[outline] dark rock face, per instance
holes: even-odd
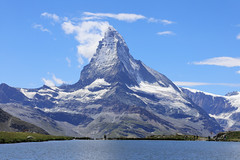
[[[40,124],[45,127],[48,132],[56,135],[57,129],[52,130],[52,125],[47,126],[40,121],[30,117],[29,112],[36,114],[39,119],[42,117],[48,122],[54,122],[61,134],[70,135],[77,134],[82,136],[97,137],[101,137],[106,134],[109,137],[118,137],[122,136],[135,137],[143,137],[155,134],[174,134],[179,133],[201,135],[207,136],[212,132],[216,133],[222,130],[214,118],[209,117],[203,109],[196,105],[184,94],[179,89],[175,84],[165,76],[150,68],[140,61],[135,59],[130,55],[129,50],[125,42],[121,36],[113,27],[110,26],[104,37],[100,42],[95,54],[92,58],[89,64],[84,67],[81,73],[80,80],[76,83],[72,85],[66,85],[59,87],[51,87],[45,86],[38,89],[18,89],[19,94],[24,95],[23,99],[26,100],[22,107],[26,105],[29,107],[24,109],[24,113],[29,116],[29,120],[33,119],[35,124]],[[21,103],[17,99],[16,101],[7,101],[1,103],[10,103],[8,102]],[[16,116],[22,117],[21,112],[14,112]]]
[[[23,103],[23,102],[27,101],[27,99],[18,89],[11,87],[6,84],[2,83],[1,85],[0,83],[0,103],[4,103],[15,102]]]
[[[54,112],[52,113],[47,113],[47,116],[53,119],[58,121],[67,122],[74,125],[86,125],[90,123],[93,119],[82,114],[73,114],[62,112]]]

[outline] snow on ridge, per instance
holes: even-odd
[[[173,108],[177,108],[181,109],[185,112],[190,112],[191,109],[187,106],[185,105],[191,103],[189,102],[181,96],[181,93],[175,90],[171,85],[168,87],[164,87],[160,86],[157,82],[153,83],[150,83],[145,81],[141,81],[139,84],[139,86],[127,87],[130,89],[136,92],[143,92],[145,93],[154,95],[159,98],[166,97],[169,99],[161,100],[161,104],[163,105],[167,105]],[[145,98],[142,97],[142,98],[138,96],[138,98],[142,99],[144,103],[149,103],[149,101]]]
[[[238,112],[240,112],[240,95],[234,95],[232,96],[224,96],[231,104],[233,106],[238,108],[237,111]]]
[[[131,75],[136,76],[134,72],[139,70],[139,66],[130,54],[127,46],[124,40],[120,34],[113,28],[110,27],[106,33],[104,37],[100,43],[97,50],[92,59],[93,61],[93,66],[94,66],[96,70],[103,72],[110,71],[114,65],[115,65],[120,61],[122,62],[126,69]]]
[[[43,108],[35,107],[33,108],[38,109],[46,113],[52,113],[61,112],[74,114],[78,114],[79,112],[67,109],[67,108],[58,107],[50,108]]]
[[[53,87],[45,88],[38,90],[38,92],[43,93],[51,92],[55,92],[59,90],[58,87],[54,87],[56,86]]]
[[[235,123],[236,122],[229,117],[233,116],[231,115],[237,111],[234,111],[229,113],[222,113],[218,115],[209,114],[209,116],[214,118],[217,119],[222,119],[227,121],[227,126],[226,124],[225,130],[229,130],[229,128],[231,128]]]
[[[27,98],[32,99],[33,99],[36,94],[38,94],[42,96],[46,96],[53,97],[52,93],[55,93],[59,91],[59,88],[54,86],[55,87],[43,88],[42,88],[35,92],[31,91],[29,91],[29,89],[20,88],[20,92],[24,94]]]
[[[158,84],[158,82],[152,83],[150,83],[146,81],[141,81],[139,84],[139,88],[138,86],[128,87],[131,89],[137,91],[141,91],[146,93],[153,94],[157,96],[161,96],[159,97],[165,96],[169,97],[169,93],[171,93],[171,95],[174,95],[179,96],[180,94],[179,92],[174,89],[170,84],[169,87],[163,87]],[[171,97],[174,98],[176,97]]]
[[[188,90],[193,93],[203,93],[203,94],[215,97],[221,97],[227,100],[233,107],[237,107],[238,108],[238,112],[240,112],[240,94],[235,95],[227,96],[218,95],[202,91],[194,89],[187,88],[183,87],[183,88]]]
[[[91,89],[97,87],[106,86],[110,86],[111,84],[107,82],[103,79],[97,79],[89,85],[84,88]]]
[[[89,85],[82,89],[77,90],[72,92],[59,92],[57,99],[64,100],[74,99],[82,102],[86,102],[92,100],[96,100],[102,98],[102,97],[105,93],[109,91],[108,87],[100,90],[95,91],[91,91],[88,89],[92,89],[96,87],[105,87],[111,85],[103,79],[97,79]]]
[[[37,92],[28,92],[27,89],[25,89],[21,88],[20,91],[22,93],[28,98],[31,99],[35,96]]]
[[[97,79],[89,85],[82,89],[77,90],[73,92],[65,92],[62,90],[56,87],[49,89],[50,88],[41,89],[36,92],[31,92],[26,89],[21,88],[20,90],[24,95],[30,99],[33,99],[36,94],[43,96],[53,97],[53,94],[56,93],[59,95],[56,97],[55,98],[59,100],[65,100],[74,99],[83,102],[90,100],[99,99],[109,90],[107,89],[103,89],[96,91],[91,91],[88,89],[92,89],[96,87],[107,87],[111,85],[111,84],[107,82],[103,79]]]
[[[202,91],[195,89],[188,88],[186,87],[181,87],[188,90],[192,92],[193,93],[202,93],[206,95],[209,95],[215,97],[225,97],[225,96],[214,94],[208,92]]]

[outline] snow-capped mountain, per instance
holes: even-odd
[[[201,91],[187,88],[181,88],[184,93],[191,98],[193,102],[204,109],[211,117],[215,118],[224,129],[225,131],[234,130],[240,130],[240,92],[232,92],[225,95],[226,96],[217,95]]]
[[[97,49],[89,64],[84,67],[81,73],[80,80],[76,83],[72,85],[66,85],[58,87],[50,87],[46,86],[36,89],[27,89],[7,87],[10,92],[17,93],[16,99],[6,92],[4,91],[1,97],[1,86],[0,89],[0,103],[4,103],[0,107],[18,117],[23,118],[28,121],[34,121],[34,124],[38,125],[50,133],[55,134],[59,130],[59,134],[98,137],[105,135],[112,137],[126,136],[131,137],[142,137],[154,134],[174,134],[178,133],[208,136],[211,132],[216,133],[222,130],[214,118],[212,118],[201,108],[193,103],[177,86],[165,76],[148,67],[140,61],[135,59],[130,55],[128,47],[122,37],[113,27],[109,27],[103,39],[100,41]],[[32,116],[28,113],[34,113],[38,118],[37,120]],[[14,109],[16,104],[22,109]],[[55,122],[56,126],[52,126]],[[7,108],[5,104],[8,104]]]

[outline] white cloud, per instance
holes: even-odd
[[[214,65],[218,66],[231,67],[239,67],[240,65],[240,58],[224,57],[215,57],[213,58],[208,59],[198,62],[193,62],[193,64],[198,65]]]
[[[214,85],[221,86],[236,87],[240,87],[240,84],[232,83],[212,83],[198,82],[185,82],[175,81],[174,84],[178,86],[183,86],[187,87],[186,86],[190,87],[195,86],[203,86]]]
[[[210,85],[210,83],[198,82],[183,82],[177,81],[173,83],[178,86],[199,86],[206,85]]]
[[[77,31],[77,27],[74,25],[73,25],[71,21],[67,21],[67,22],[62,23],[62,28],[66,34],[72,34],[76,29]]]
[[[84,21],[80,23],[76,24],[70,21],[68,21],[63,23],[62,24],[62,28],[65,32],[67,34],[75,34],[75,38],[79,43],[78,47],[77,45],[78,53],[78,61],[82,66],[83,62],[83,57],[88,59],[90,60],[93,55],[96,51],[99,41],[103,38],[104,34],[109,26],[110,26],[108,22],[88,21]]]
[[[120,21],[133,22],[140,20],[145,20],[151,22],[159,22],[165,25],[166,24],[170,24],[174,23],[174,22],[167,20],[160,20],[158,19],[145,17],[144,15],[131,13],[120,13],[116,14],[112,13],[101,13],[83,12],[83,13],[82,17],[75,18],[61,17],[53,13],[52,13],[45,12],[40,15],[42,16],[53,20],[53,21],[61,23],[62,28],[66,34],[71,34],[75,35],[75,39],[79,42],[79,45],[77,45],[77,50],[78,54],[77,55],[77,59],[80,65],[81,66],[84,62],[84,58],[91,59],[93,55],[96,51],[99,41],[103,38],[105,32],[110,24],[106,21],[101,21],[104,19],[110,18],[115,19]],[[160,32],[157,34],[162,35],[176,35],[172,32],[170,31],[166,31],[164,32]],[[39,26],[39,28],[43,31],[47,32],[51,32],[45,28]],[[68,66],[71,66],[71,62],[69,58],[65,58],[68,64]]]
[[[240,87],[240,84],[230,83],[213,83],[210,85],[218,85],[223,86],[236,87]]]
[[[116,19],[122,21],[130,22],[134,22],[138,20],[142,20],[144,19],[148,21],[149,22],[157,23],[161,23],[165,25],[172,24],[175,22],[168,20],[164,19],[160,19],[152,18],[154,17],[149,18],[145,16],[140,14],[126,13],[121,13],[117,14],[111,13],[95,13],[89,12],[85,12],[83,13],[84,17],[83,16],[82,20],[97,20],[107,18],[111,18]]]
[[[61,85],[65,83],[67,83],[61,79],[56,77],[55,74],[52,74],[52,81],[51,79],[42,78],[42,80],[44,83],[46,85],[50,87],[53,87],[57,85],[55,84],[60,85]],[[47,74],[50,75],[51,73],[48,72]]]
[[[161,36],[168,35],[175,35],[175,33],[171,31],[164,31],[156,33]]]
[[[67,60],[68,67],[71,67],[71,61],[67,56],[66,58],[66,62]]]
[[[51,87],[55,86],[54,82],[51,80],[47,80],[49,79],[42,78],[42,80],[44,83],[46,85],[50,87]]]
[[[45,12],[40,15],[42,16],[52,19],[56,22],[60,21],[60,19],[58,15],[49,13],[47,12]]]
[[[117,14],[109,13],[97,13],[85,12],[82,14],[86,17],[83,17],[83,20],[101,19],[106,18],[113,18],[121,21],[134,22],[141,19],[146,19],[146,17],[142,15],[138,14],[122,13]]]
[[[65,83],[64,81],[59,78],[55,78],[57,77],[53,74],[52,79],[53,77],[54,82],[59,85],[61,85]]]
[[[150,22],[154,22],[155,23],[159,22],[159,20],[154,18],[149,18],[148,21]]]
[[[34,23],[33,28],[41,30],[42,32],[46,32],[51,33],[51,31],[46,28],[45,28],[40,24],[35,24]]]
[[[239,33],[236,37],[236,39],[240,40],[240,35]]]
[[[236,73],[240,74],[240,70],[236,72]]]
[[[160,20],[160,22],[166,25],[171,24],[175,23],[173,21],[165,20]]]
[[[173,24],[174,22],[173,21],[162,19],[164,20],[152,18],[148,18],[149,23],[150,22],[157,23],[161,23],[165,25]]]

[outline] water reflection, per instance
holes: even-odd
[[[227,160],[236,159],[236,160],[240,158],[240,143],[232,142],[211,142],[189,141],[120,141],[89,141],[63,141],[47,142],[31,143],[9,144],[0,144],[0,159],[3,160],[72,160],[139,160],[144,160],[175,159],[187,159],[191,160],[196,159]]]

